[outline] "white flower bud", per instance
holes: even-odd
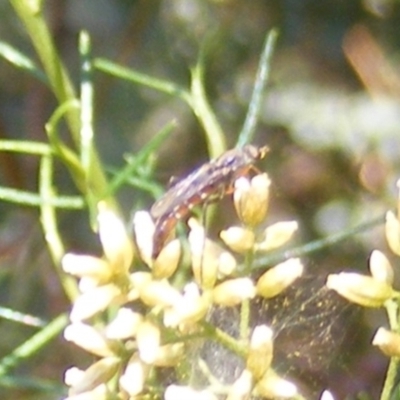
[[[245,176],[240,178],[235,181],[234,200],[235,207],[238,215],[244,224],[251,226],[256,226],[261,223],[265,219],[268,207],[269,199],[269,188],[271,182],[267,174],[260,174],[253,177],[250,182]]]
[[[164,246],[160,253],[154,261],[152,269],[152,274],[155,279],[159,279],[168,278],[173,275],[176,270],[178,266],[181,255],[181,244],[179,240],[175,239],[170,242]]]
[[[350,301],[365,307],[382,307],[386,301],[393,297],[394,292],[391,286],[372,277],[363,275],[356,273],[349,273],[343,272],[338,274],[332,274],[328,276],[326,286],[330,289],[332,289]]]
[[[253,298],[256,294],[256,290],[254,284],[250,278],[238,278],[234,279],[228,280],[218,285],[214,288],[212,292],[213,298],[214,303],[225,306],[234,306],[240,304],[244,300]]]
[[[294,282],[298,277],[302,275],[304,269],[300,259],[292,258],[269,269],[258,279],[256,287],[257,289],[257,294],[265,298],[272,298],[279,294]]]
[[[115,269],[113,273],[118,272],[126,273],[128,270],[132,262],[134,253],[133,244],[127,232],[124,224],[121,218],[112,210],[108,206],[106,202],[99,202],[98,207],[99,212],[98,216],[99,234],[105,256],[113,265]]]
[[[155,231],[155,226],[149,212],[145,211],[137,211],[133,218],[133,224],[135,237],[135,241],[139,250],[140,255],[142,259],[148,266],[152,266],[153,261],[152,257],[153,251],[153,239]]]
[[[255,388],[255,394],[269,398],[276,399],[274,398],[285,399],[289,399],[293,397],[297,394],[297,387],[291,382],[280,377],[274,373],[270,370],[257,384]]]
[[[109,358],[104,358],[92,365],[85,371],[81,375],[80,379],[72,386],[70,387],[69,394],[71,395],[75,395],[89,391],[104,383],[106,383],[111,379],[112,379],[118,370],[120,363],[120,359],[116,357],[107,357]]]
[[[198,391],[188,386],[169,385],[167,388],[164,395],[164,400],[217,400],[217,396],[210,392],[206,390]]]
[[[247,400],[251,392],[253,385],[253,377],[250,371],[245,369],[240,376],[232,385],[227,396],[226,400]]]
[[[117,312],[117,314],[113,320],[107,325],[105,332],[106,337],[110,339],[125,339],[135,337],[140,323],[144,320],[142,315],[127,308],[120,308]]]
[[[139,353],[140,359],[147,364],[153,364],[157,357],[160,345],[160,339],[161,335],[159,327],[151,321],[145,320],[139,325],[136,337]]]
[[[321,395],[320,400],[335,400],[331,392],[326,390],[324,390],[324,391]]]
[[[110,264],[106,261],[100,258],[92,256],[86,255],[80,255],[68,253],[62,258],[62,267],[65,272],[78,277],[89,277],[93,278],[97,282],[107,282],[112,274],[112,270]]]
[[[134,354],[129,361],[126,367],[124,373],[120,376],[119,382],[122,388],[131,396],[135,396],[139,394],[143,391],[144,385],[149,372],[149,367],[139,359],[138,355]]]
[[[169,308],[164,311],[164,325],[168,327],[175,327],[183,323],[193,324],[205,317],[212,303],[210,292],[204,292],[201,296],[199,293],[196,285],[194,283],[186,285],[184,294],[181,301],[176,303],[173,307]]]
[[[143,284],[139,289],[139,295],[142,301],[147,305],[152,307],[155,306],[159,306],[163,307],[172,306],[178,302],[182,301],[182,296],[179,291],[172,286],[166,279],[162,279],[164,280],[151,281]]]
[[[121,299],[122,294],[120,288],[113,284],[109,284],[100,286],[84,293],[77,298],[74,303],[70,315],[71,322],[77,322],[91,317],[97,313],[104,310],[112,303],[114,303]]]
[[[266,228],[264,232],[264,240],[261,242],[256,244],[256,251],[261,251],[265,252],[270,251],[279,247],[283,245],[291,239],[293,235],[298,229],[298,223],[295,221],[282,221],[274,224]]]
[[[369,265],[370,270],[373,277],[378,280],[386,283],[392,286],[394,278],[394,272],[392,267],[389,261],[385,255],[381,252],[375,249],[370,256]]]
[[[372,344],[380,348],[383,353],[390,357],[400,357],[400,334],[386,329],[381,327],[376,332],[373,339]]]
[[[254,232],[248,229],[240,227],[231,227],[226,230],[221,231],[220,236],[227,246],[228,246],[234,251],[238,253],[244,253],[248,251],[253,248],[255,241],[255,236]]]
[[[78,346],[93,354],[97,355],[101,357],[114,356],[116,348],[116,343],[110,340],[107,340],[106,337],[94,328],[92,326],[78,322],[76,322],[66,327],[64,331],[64,338],[68,341],[72,342]]]
[[[246,367],[252,374],[257,381],[263,376],[271,365],[273,354],[273,332],[268,326],[264,325],[260,325],[255,327],[252,334],[250,342],[249,351],[246,361]]]

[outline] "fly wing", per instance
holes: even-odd
[[[189,202],[192,197],[196,196],[199,190],[199,184],[206,179],[209,163],[207,163],[195,170],[185,178],[179,181],[168,190],[161,198],[157,200],[151,208],[150,212],[153,219],[157,219],[171,213],[183,203]]]
[[[220,198],[225,195],[236,175],[255,162],[259,155],[259,150],[255,146],[249,145],[242,149],[232,149],[226,152],[219,157],[201,166],[169,189],[151,208],[150,213],[155,220],[173,213],[181,208],[189,208],[207,199],[211,201]]]

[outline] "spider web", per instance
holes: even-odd
[[[271,327],[274,333],[274,356],[272,366],[280,375],[296,383],[301,393],[308,398],[318,398],[322,390],[340,386],[341,382],[331,382],[332,377],[338,377],[337,371],[346,371],[346,356],[349,348],[354,347],[354,339],[361,339],[353,333],[361,330],[355,327],[361,321],[361,308],[349,303],[324,286],[325,278],[312,276],[298,278],[296,283],[279,295],[272,299],[256,298],[251,305],[251,327],[262,324],[266,324]],[[202,357],[206,362],[214,376],[224,383],[232,383],[240,374],[244,367],[243,361],[217,343],[213,342],[205,344],[202,353]],[[238,337],[239,308],[215,308],[211,316],[211,322],[234,337]]]

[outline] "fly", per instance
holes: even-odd
[[[259,147],[252,145],[247,145],[242,148],[238,148],[232,149],[224,153],[219,157],[204,164],[187,176],[172,186],[159,200],[155,202],[150,211],[151,216],[155,222],[155,231],[153,241],[153,258],[157,257],[163,246],[168,236],[179,220],[187,216],[191,209],[197,205],[207,202],[215,201],[233,192],[234,181],[239,177],[247,174],[250,170],[255,169],[254,164],[257,160],[262,159],[268,151],[267,146]]]

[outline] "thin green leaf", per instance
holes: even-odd
[[[37,333],[24,343],[18,347],[10,354],[4,357],[0,361],[0,375],[1,377],[8,373],[11,369],[16,367],[25,360],[31,357],[55,337],[59,335],[61,331],[65,328],[68,322],[68,319],[66,315],[62,314]]]
[[[48,85],[48,81],[45,75],[42,70],[40,70],[32,60],[21,52],[9,44],[3,41],[0,41],[0,56],[2,57],[12,65],[29,73],[37,79],[44,83],[44,84]]]
[[[47,243],[51,256],[55,265],[65,292],[71,300],[75,299],[77,295],[77,286],[76,282],[71,276],[64,274],[61,270],[61,260],[65,253],[65,251],[61,236],[58,230],[56,211],[51,202],[54,196],[53,183],[53,160],[51,156],[44,156],[41,161],[39,179],[39,191],[43,200],[40,207],[41,215],[40,217],[45,239]]]
[[[160,146],[170,134],[176,125],[176,121],[171,121],[160,131],[136,154],[122,170],[115,175],[111,182],[105,195],[105,197],[115,193],[122,185],[130,179],[130,178],[137,170],[148,158],[152,153],[160,147]]]
[[[43,198],[39,195],[35,193],[31,192],[24,191],[17,189],[10,188],[0,187],[0,200],[22,205],[29,206],[38,207],[43,203]],[[75,210],[83,209],[85,205],[83,198],[79,196],[55,196],[50,199],[49,202],[53,207],[67,209],[77,209]]]
[[[61,383],[53,382],[49,380],[42,379],[35,377],[29,377],[15,376],[10,375],[6,376],[0,377],[0,386],[6,388],[15,388],[19,391],[24,390],[32,390],[39,391],[47,393],[55,393],[55,397],[52,398],[62,398],[66,397],[66,388]]]
[[[58,125],[66,113],[72,108],[79,108],[81,104],[76,100],[71,101],[61,105],[56,109],[45,126],[53,151],[61,158],[70,172],[74,181],[84,194],[86,191],[86,184],[83,169],[79,157],[60,140],[58,132]]]
[[[35,316],[13,310],[9,308],[4,307],[0,307],[0,318],[2,318],[7,320],[22,323],[20,324],[36,327],[43,327],[48,323],[42,319]]]
[[[94,67],[99,70],[110,75],[136,83],[153,88],[154,89],[180,98],[190,105],[191,101],[191,97],[188,91],[176,84],[164,80],[158,79],[126,67],[117,64],[102,58],[96,58],[94,61]]]
[[[209,156],[214,158],[220,155],[227,150],[225,136],[219,123],[207,99],[203,83],[204,68],[203,67],[203,55],[201,53],[196,66],[191,71],[191,106],[195,114],[203,127],[205,133]]]
[[[243,147],[244,145],[252,142],[255,133],[256,125],[258,121],[262,103],[265,88],[270,76],[271,64],[272,57],[275,47],[278,34],[276,30],[274,29],[268,33],[260,60],[253,91],[245,121],[239,136],[236,147]]]
[[[37,155],[48,155],[52,153],[52,149],[48,144],[37,142],[30,141],[8,140],[0,140],[0,151],[17,152],[28,154]]]

